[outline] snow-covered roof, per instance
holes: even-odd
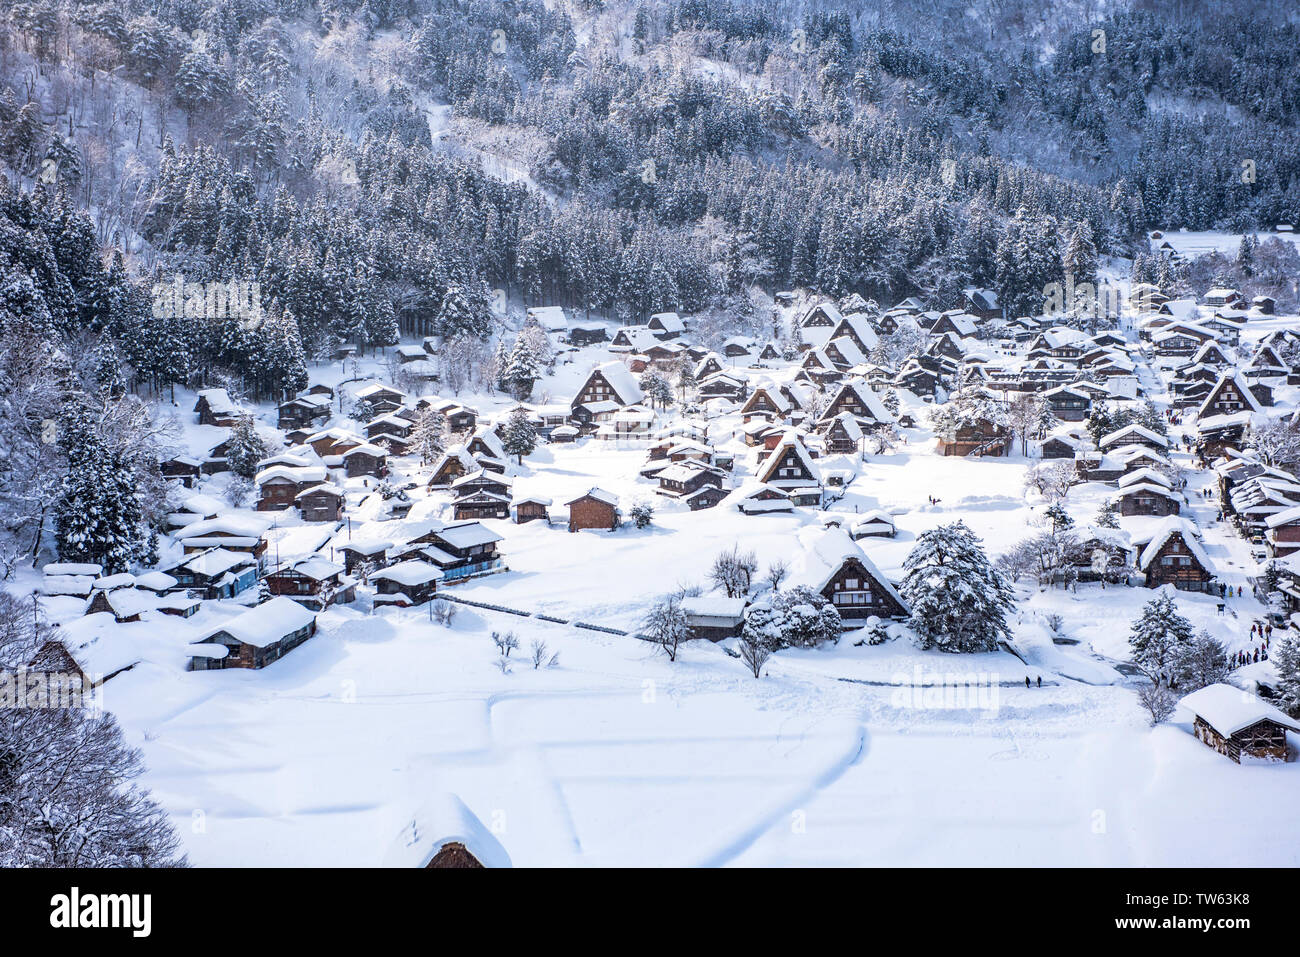
[[[797,536],[803,549],[795,555],[795,570],[790,574],[789,587],[803,586],[820,593],[847,560],[855,559],[878,586],[894,599],[905,612],[910,611],[909,606],[889,580],[870,559],[860,545],[841,529],[804,527]]]
[[[1280,710],[1254,695],[1224,683],[1216,683],[1200,689],[1184,697],[1180,704],[1202,719],[1221,735],[1228,738],[1262,720],[1270,720],[1292,731],[1300,732],[1300,725]]]
[[[557,331],[564,330],[568,323],[563,307],[559,306],[539,306],[527,308],[527,317],[532,319],[548,331]]]
[[[682,599],[680,605],[682,611],[689,616],[705,618],[738,618],[742,616],[747,603],[746,598],[729,598],[721,596],[696,596]]]
[[[685,328],[685,324],[677,312],[665,312],[652,315],[649,320],[650,324],[658,324],[665,332],[682,332]]]
[[[478,521],[470,520],[446,525],[436,533],[437,537],[448,544],[456,548],[465,548],[502,541],[503,537]]]
[[[1148,442],[1153,443],[1163,448],[1168,448],[1169,440],[1165,437],[1138,423],[1132,423],[1101,437],[1098,443],[1098,447],[1103,449],[1115,443],[1120,439],[1135,434]]]
[[[98,577],[102,572],[102,565],[95,563],[78,563],[63,562],[46,564],[43,569],[43,573],[48,576],[83,576]]]
[[[176,578],[162,571],[152,571],[136,576],[136,586],[142,588],[153,591],[163,591],[175,587],[178,583]]]
[[[410,559],[374,572],[370,576],[371,580],[381,579],[393,581],[402,586],[413,586],[426,584],[431,581],[443,578],[443,571],[435,565],[416,559]]]
[[[196,394],[200,399],[206,400],[209,410],[214,414],[220,415],[225,414],[232,414],[238,412],[237,408],[231,399],[226,389],[220,388],[199,390]]]
[[[1148,467],[1142,467],[1124,475],[1118,481],[1118,485],[1122,489],[1132,485],[1145,483],[1150,484],[1156,484],[1168,489],[1172,489],[1172,483],[1166,476]]]
[[[604,363],[596,369],[609,385],[621,405],[635,404],[642,401],[644,394],[631,370],[621,362]]]
[[[276,596],[220,624],[209,628],[200,634],[199,641],[206,641],[223,632],[242,643],[255,647],[265,647],[278,641],[315,621],[315,615],[301,604],[285,596]]]
[[[1140,570],[1145,571],[1155,559],[1161,549],[1176,534],[1181,536],[1189,551],[1206,571],[1213,575],[1216,569],[1197,537],[1195,526],[1187,520],[1176,516],[1169,516],[1156,526],[1149,541],[1140,554],[1137,565]]]
[[[512,866],[511,859],[499,841],[454,793],[444,792],[436,795],[418,810],[384,854],[382,867],[424,868],[447,843],[460,843],[486,868],[508,868]]]
[[[328,476],[327,469],[323,466],[296,466],[276,465],[259,471],[256,475],[254,481],[259,486],[274,480],[281,480],[300,485],[309,483],[314,484],[325,482]]]
[[[1247,407],[1245,411],[1257,413],[1262,412],[1262,408],[1253,394],[1237,372],[1233,371],[1226,371],[1221,373],[1218,380],[1212,388],[1198,409],[1197,414],[1198,421],[1204,418],[1213,418],[1205,414],[1216,400],[1219,392],[1225,383],[1230,382],[1242,397]]]
[[[615,494],[596,487],[591,487],[586,493],[564,504],[571,505],[584,498],[590,497],[610,505],[617,506],[619,500]]]
[[[184,567],[196,573],[210,578],[215,577],[233,568],[244,565],[250,565],[255,561],[248,553],[231,551],[226,549],[217,547],[208,550],[183,563]]]

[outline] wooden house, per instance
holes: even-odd
[[[370,566],[376,569],[381,568],[387,564],[387,553],[393,544],[388,541],[369,541],[355,540],[338,547],[343,556],[345,573],[353,576],[364,566]]]
[[[521,524],[537,520],[549,523],[549,511],[552,501],[549,497],[532,495],[523,497],[516,497],[514,501],[516,523]]]
[[[299,466],[273,465],[258,472],[254,480],[258,488],[259,496],[256,506],[257,511],[276,511],[295,506],[298,493],[324,483],[329,479],[325,466]]]
[[[1012,437],[1010,430],[1005,426],[986,418],[981,417],[957,426],[951,433],[938,436],[936,451],[942,456],[990,456],[999,457],[1007,455],[1011,447]]]
[[[759,482],[789,491],[797,489],[811,489],[820,490],[822,483],[819,469],[797,432],[788,429],[777,441],[770,453],[761,463],[756,477]]]
[[[368,476],[382,478],[387,475],[387,451],[376,445],[366,443],[347,450],[342,456],[345,474],[349,477]]]
[[[717,596],[698,596],[681,599],[681,608],[692,639],[705,639],[715,642],[738,636],[743,628],[747,600],[743,598],[729,598]]]
[[[742,422],[748,423],[757,418],[768,420],[782,419],[790,413],[792,406],[790,399],[780,390],[770,385],[755,387],[739,410],[742,417]]]
[[[1169,480],[1160,473],[1148,468],[1143,468],[1122,476],[1119,480],[1120,490],[1118,500],[1120,513],[1125,516],[1141,515],[1162,517],[1179,514],[1182,496],[1172,490]]]
[[[837,609],[846,628],[861,627],[870,616],[885,619],[904,619],[910,615],[910,608],[893,585],[874,564],[859,545],[844,530],[832,528],[824,530],[809,530],[799,537],[804,550],[795,557],[799,567],[790,577],[789,587],[803,586],[821,595]]]
[[[567,336],[570,344],[576,347],[582,347],[606,341],[608,337],[606,327],[601,323],[589,323],[587,324],[577,324],[570,326]]]
[[[1062,386],[1043,393],[1043,397],[1047,402],[1052,414],[1061,421],[1077,422],[1088,418],[1092,404],[1091,397],[1084,391],[1068,386]]]
[[[842,318],[838,308],[834,303],[828,301],[815,304],[808,308],[799,321],[800,328],[809,329],[826,327],[834,328]]]
[[[1254,413],[1262,411],[1258,401],[1249,388],[1235,372],[1224,372],[1197,411],[1196,418],[1198,422],[1208,418],[1246,412]]]
[[[1266,526],[1265,541],[1268,553],[1270,558],[1283,557],[1300,551],[1300,505],[1277,511],[1267,516],[1264,521]]]
[[[260,669],[274,662],[309,639],[316,631],[316,615],[302,604],[287,597],[276,596],[204,632],[196,642],[190,645],[191,670],[215,670],[231,668]]]
[[[243,415],[224,388],[202,389],[197,394],[197,399],[194,409],[198,416],[198,424],[224,427],[234,427]]]
[[[1239,764],[1243,756],[1259,760],[1287,761],[1287,731],[1300,733],[1300,725],[1283,712],[1254,695],[1224,683],[1215,683],[1193,692],[1182,699],[1180,705],[1194,715],[1193,731],[1200,741]]]
[[[1206,591],[1215,577],[1215,567],[1195,535],[1193,525],[1178,517],[1169,517],[1161,524],[1139,553],[1137,567],[1145,576],[1145,584],[1150,589],[1169,584],[1181,590]]]
[[[246,553],[213,547],[198,554],[189,556],[165,569],[166,573],[176,579],[177,587],[210,600],[233,598],[256,585],[258,578],[258,563],[254,557]]]
[[[238,514],[230,514],[189,524],[177,533],[185,555],[192,555],[217,547],[230,551],[245,553],[257,560],[260,566],[267,549],[266,531],[271,522],[254,516]]]
[[[1002,311],[996,291],[972,287],[963,290],[964,307],[966,311],[980,320],[985,321],[1002,317]]]
[[[850,412],[842,412],[827,423],[824,428],[823,437],[827,453],[852,455],[862,451],[863,431],[857,419]]]
[[[330,561],[319,555],[314,555],[284,566],[268,574],[264,579],[272,595],[289,597],[317,611],[322,610],[332,604],[346,604],[355,600],[355,580],[346,575],[346,567]]]
[[[193,489],[201,477],[201,463],[196,459],[183,455],[178,455],[161,462],[159,468],[164,479],[175,481],[183,487]]]
[[[634,376],[622,362],[610,362],[593,369],[572,400],[571,408],[576,416],[580,407],[598,406],[604,403],[613,403],[615,407],[623,407],[641,402],[645,396]]]
[[[678,338],[685,330],[685,323],[676,312],[665,312],[651,315],[647,323],[647,328],[657,337],[665,340]]]
[[[394,605],[400,607],[422,604],[431,600],[436,594],[438,584],[443,578],[444,572],[435,564],[417,558],[403,561],[372,573],[370,578],[377,591],[375,605]]]
[[[853,417],[865,428],[891,424],[895,421],[895,417],[886,409],[878,395],[861,380],[850,380],[840,385],[833,395],[820,420],[825,425],[840,415],[848,414]]]
[[[278,413],[277,426],[281,429],[309,428],[313,429],[330,418],[331,412],[331,398],[325,395],[308,393],[300,395],[278,405]]]
[[[392,387],[381,384],[373,384],[358,391],[355,396],[357,401],[367,404],[376,416],[394,412],[403,406],[407,398],[406,393]]]
[[[456,479],[480,468],[473,457],[461,444],[447,449],[434,464],[431,476],[427,484],[429,489],[449,488]]]
[[[323,483],[300,491],[295,497],[295,502],[303,519],[309,522],[339,522],[342,517],[345,499],[345,494],[342,489],[327,483]]]
[[[569,532],[575,532],[585,529],[615,530],[619,526],[621,517],[616,496],[599,488],[591,488],[587,493],[567,503],[569,511]]]

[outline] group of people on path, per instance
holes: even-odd
[[[1270,622],[1257,620],[1252,623],[1250,635],[1252,642],[1258,642],[1253,649],[1238,651],[1229,656],[1230,665],[1235,668],[1262,661],[1267,661],[1273,627]]]

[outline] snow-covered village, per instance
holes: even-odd
[[[1162,98],[1185,94],[1179,60],[1142,88],[1134,30],[1156,48],[1190,27],[1173,14],[1096,13],[1019,66],[1021,86],[974,107],[916,63],[941,48],[865,11],[813,5],[627,3],[41,3],[13,6],[0,32],[0,864],[24,867],[1298,866],[1300,856],[1300,567],[1300,157],[1262,146],[1295,131],[1297,26],[1280,22],[1241,62],[1285,49],[1290,77],[1244,91],[1219,77],[1218,101],[1269,104],[1187,124]],[[1068,88],[1087,101],[1072,114],[1026,102]],[[804,49],[773,42],[763,65],[742,41],[791,31]],[[1081,64],[1101,31],[1109,93]],[[973,91],[1008,39],[967,63]],[[1259,147],[1247,168],[1220,144],[1239,135]],[[1208,51],[1233,31],[1197,18]],[[471,66],[453,46],[492,51]]]

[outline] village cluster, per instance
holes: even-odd
[[[884,508],[864,508],[848,494],[881,455],[1027,459],[1049,532],[1072,526],[1069,545],[1033,569],[1041,586],[1165,587],[1212,596],[1224,615],[1258,598],[1249,641],[1229,650],[1240,688],[1218,682],[1187,697],[1200,739],[1229,755],[1286,756],[1285,732],[1300,726],[1267,700],[1275,691],[1266,642],[1300,622],[1300,480],[1279,464],[1295,457],[1295,398],[1300,380],[1300,331],[1274,314],[1274,301],[1214,288],[1198,300],[1168,300],[1153,286],[1134,286],[1126,313],[1079,328],[1027,317],[1007,319],[993,291],[968,289],[964,308],[936,313],[910,298],[885,311],[855,296],[839,303],[790,292],[776,296],[769,337],[735,336],[705,345],[694,340],[691,321],[669,311],[630,326],[575,320],[560,307],[529,308],[522,325],[553,348],[538,375],[551,391],[537,404],[500,393],[470,397],[437,395],[439,339],[396,347],[388,365],[359,363],[350,351],[312,376],[316,384],[274,406],[249,407],[220,387],[199,391],[184,431],[189,448],[162,464],[181,504],[157,568],[104,576],[96,565],[60,563],[44,567],[43,599],[65,625],[74,606],[120,623],[185,619],[172,631],[191,671],[265,668],[312,638],[323,610],[354,603],[374,614],[428,604],[430,620],[458,602],[456,586],[502,575],[494,600],[519,612],[510,584],[512,539],[525,524],[553,535],[608,535],[653,525],[662,514],[707,511],[737,516],[736,543],[775,514],[808,514],[769,587],[802,587],[822,596],[854,638],[903,634],[913,608],[871,553],[899,535],[899,516]],[[757,588],[696,588],[679,597],[689,638],[734,642],[762,602]],[[99,631],[85,647],[69,639],[53,650],[72,668],[107,679],[135,662],[107,653]],[[1229,529],[1250,547],[1253,567],[1220,568],[1205,547],[1206,525]],[[584,471],[581,449],[629,451],[641,464],[616,482]],[[1072,520],[1064,507],[1076,486],[1100,490],[1097,518]],[[529,460],[542,450],[574,477],[552,488],[532,477]],[[252,476],[248,502],[236,495],[241,469]],[[926,499],[937,508],[948,491],[936,488]]]

